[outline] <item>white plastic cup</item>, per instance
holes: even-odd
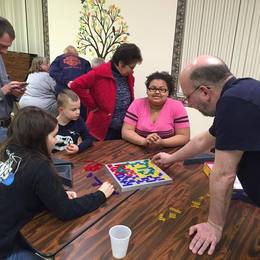
[[[132,233],[131,229],[129,227],[122,225],[118,225],[111,227],[109,231],[109,234],[111,242],[112,251],[113,257],[117,259],[121,259],[125,257],[127,253],[127,250],[129,242],[130,237]]]

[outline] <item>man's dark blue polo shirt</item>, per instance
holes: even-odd
[[[210,134],[216,137],[216,143],[215,148],[219,150],[239,150],[244,152],[238,167],[237,175],[245,191],[253,202],[260,206],[260,81],[250,78],[245,78],[241,79],[231,78],[225,85],[222,91],[221,96],[217,103],[215,118],[213,124],[209,130]]]

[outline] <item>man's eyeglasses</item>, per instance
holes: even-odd
[[[201,86],[202,85],[197,85],[199,86],[195,87],[195,89],[187,96],[183,99],[183,103],[186,104],[188,104],[188,102],[190,98]]]
[[[147,87],[148,91],[153,92],[151,93],[156,93],[157,90],[159,93],[167,93],[168,91],[168,89],[160,88],[151,87]]]

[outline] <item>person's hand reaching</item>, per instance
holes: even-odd
[[[108,182],[104,182],[99,189],[99,190],[103,192],[106,197],[107,198],[111,196],[114,191],[114,189],[113,185]]]
[[[171,156],[173,155],[163,152],[161,152],[153,156],[152,161],[154,163],[158,166],[161,167],[166,167],[170,166],[173,162],[171,162]]]
[[[77,193],[73,191],[66,191],[67,194],[69,199],[72,199],[77,198]]]

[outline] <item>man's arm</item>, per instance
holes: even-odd
[[[209,216],[208,220],[213,223],[222,227],[224,226],[225,220],[229,206],[234,183],[236,176],[237,167],[244,152],[240,151],[225,151],[215,150],[215,160],[214,164],[213,173],[210,177],[210,209]]]
[[[191,227],[190,230],[190,235],[196,233],[191,242],[189,247],[195,255],[197,253],[201,256],[209,246],[208,254],[210,255],[214,252],[216,244],[218,243],[221,237],[226,217],[230,203],[233,186],[235,180],[237,167],[244,152],[240,151],[227,151],[215,150],[215,160],[214,165],[213,172],[210,176],[210,207],[208,219],[207,223],[201,223]]]
[[[174,153],[170,155],[165,153],[159,153],[154,156],[152,160],[158,165],[167,165],[178,161],[182,161],[203,152],[207,151],[213,147],[214,147],[215,143],[215,137],[214,137],[207,131],[201,134],[200,134],[195,137],[181,149]]]

